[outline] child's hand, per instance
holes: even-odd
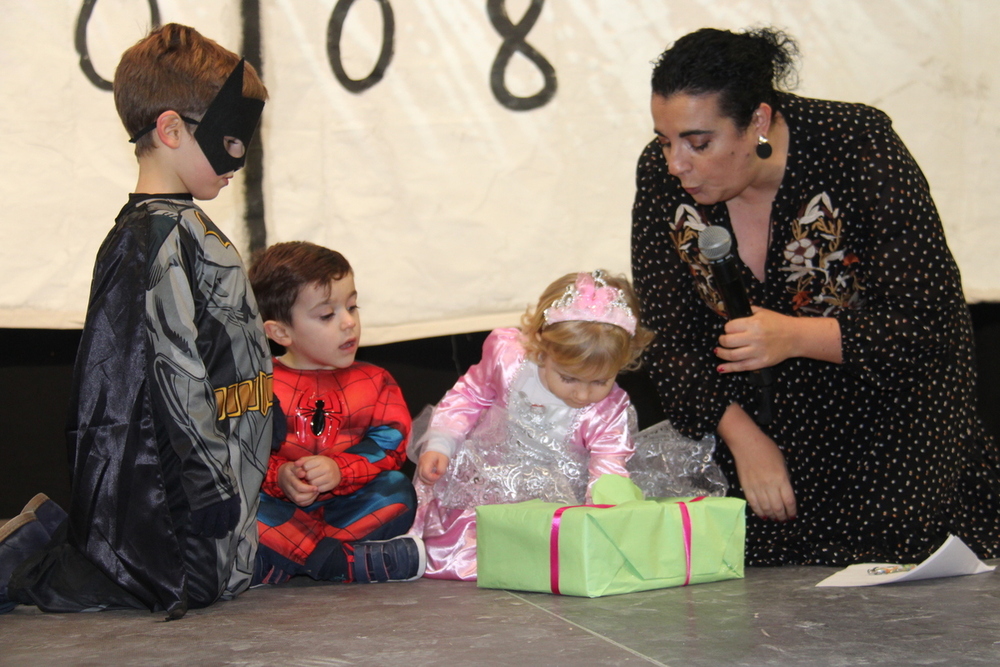
[[[446,471],[450,460],[448,456],[439,452],[429,451],[420,455],[417,467],[417,472],[419,479],[429,485],[436,483]]]
[[[296,463],[305,473],[305,481],[317,488],[320,493],[332,491],[339,485],[342,477],[339,465],[331,458],[321,455],[301,457]]]
[[[306,481],[306,473],[297,462],[289,462],[281,465],[278,470],[277,483],[287,498],[297,505],[304,507],[314,502],[320,492],[318,488]]]

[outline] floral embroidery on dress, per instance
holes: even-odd
[[[701,213],[694,207],[688,204],[681,204],[677,209],[670,234],[681,260],[688,265],[700,296],[718,314],[725,317],[725,309],[721,296],[714,287],[711,272],[708,266],[708,260],[702,254],[698,245],[699,233],[708,226]]]
[[[792,295],[791,304],[794,315],[828,316],[837,308],[855,308],[864,304],[864,286],[857,273],[860,266],[859,259],[843,247],[843,223],[840,210],[834,207],[828,194],[824,192],[812,197],[801,214],[792,224],[792,240],[786,244],[782,252],[783,265],[778,270],[787,273],[787,291]],[[723,300],[715,288],[708,262],[698,247],[698,234],[709,224],[697,208],[688,204],[680,204],[677,209],[670,234],[678,255],[688,265],[700,297],[719,315],[726,316]]]
[[[859,264],[857,256],[845,250],[842,244],[843,222],[839,209],[834,207],[828,194],[824,191],[811,199],[798,219],[792,223],[792,239],[783,249],[783,258],[786,264],[779,269],[787,273],[788,291],[791,295],[794,314],[827,316],[837,308],[854,308],[863,304],[864,287],[856,273]]]

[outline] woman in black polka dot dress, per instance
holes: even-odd
[[[920,561],[955,533],[983,558],[1000,557],[1000,456],[974,413],[975,395],[971,327],[959,277],[924,177],[884,113],[867,106],[807,99],[774,90],[792,76],[795,45],[785,34],[767,29],[744,33],[704,30],[685,36],[659,58],[653,74],[652,112],[656,136],[639,159],[633,221],[633,273],[648,323],[659,335],[648,355],[650,370],[672,424],[691,438],[715,431],[726,444],[717,451],[735,493],[748,499],[747,563],[760,565]],[[700,229],[715,224],[730,230],[755,314],[726,323],[723,306],[697,242]],[[772,420],[760,425],[758,389],[748,382],[746,371],[774,367]]]

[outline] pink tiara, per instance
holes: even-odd
[[[636,330],[636,317],[627,303],[622,290],[609,286],[605,279],[605,273],[600,269],[591,273],[579,273],[574,284],[568,286],[562,296],[545,309],[543,315],[545,325],[569,321],[590,321],[611,324],[626,330],[630,335],[634,335]]]

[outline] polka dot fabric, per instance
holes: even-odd
[[[753,565],[811,564],[836,565],[870,561],[915,562],[926,557],[954,532],[982,557],[1000,558],[1000,455],[976,416],[971,327],[958,273],[923,175],[882,112],[870,107],[781,95],[781,109],[791,132],[785,177],[774,201],[764,282],[742,268],[751,303],[792,316],[837,318],[842,332],[843,365],[795,357],[777,365],[773,420],[764,430],[784,452],[800,512],[794,521],[779,523],[748,515],[746,563]],[[648,325],[658,333],[646,360],[670,420],[683,434],[697,438],[713,431],[730,402],[737,402],[752,416],[758,408],[755,390],[742,374],[719,375],[713,351],[725,323],[724,308],[697,245],[697,232],[708,223],[731,228],[726,205],[698,206],[670,174],[659,146],[652,141],[639,159],[633,216],[632,269]],[[717,452],[735,495],[742,494],[728,448]]]

